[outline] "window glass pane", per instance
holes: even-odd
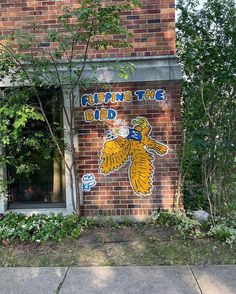
[[[65,202],[64,175],[63,161],[58,154],[56,148],[52,148],[53,144],[48,128],[45,122],[36,120],[29,123],[22,132],[24,132],[25,140],[35,138],[35,134],[38,134],[40,143],[41,144],[40,148],[29,147],[29,145],[16,147],[17,146],[10,146],[6,152],[9,154],[15,155],[17,159],[24,158],[25,162],[33,167],[33,171],[28,174],[17,172],[17,167],[11,166],[7,168],[7,173],[8,179],[14,179],[12,183],[9,185],[10,203],[14,204],[21,203],[61,203]],[[58,99],[61,99],[61,91],[53,89],[47,90],[40,89],[39,93],[49,120],[53,130],[57,137],[63,140],[62,113]],[[37,99],[32,95],[30,103],[36,107],[37,107]]]

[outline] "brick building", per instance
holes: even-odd
[[[128,40],[133,44],[132,48],[98,51],[90,50],[89,57],[97,60],[101,67],[97,74],[110,85],[110,91],[101,91],[96,89],[81,93],[81,103],[76,109],[77,113],[75,124],[78,129],[78,149],[77,166],[79,177],[81,181],[82,201],[81,211],[84,216],[106,215],[111,216],[130,216],[143,217],[160,208],[171,209],[174,205],[177,188],[178,176],[178,153],[181,142],[180,117],[180,89],[181,71],[176,62],[175,25],[175,4],[173,0],[142,0],[142,7],[122,13],[123,23],[134,36]],[[0,34],[7,34],[13,30],[21,28],[27,30],[32,29],[28,22],[35,22],[47,29],[58,28],[57,17],[61,12],[61,5],[66,3],[76,5],[76,1],[72,0],[63,1],[27,0],[0,0]],[[71,213],[69,196],[65,195],[62,202],[37,205],[23,198],[10,204],[5,200],[1,200],[0,213],[9,209],[21,209],[21,211],[60,211],[66,213]],[[119,59],[122,64],[132,62],[135,68],[134,73],[124,80],[105,66],[108,61],[112,63]],[[123,36],[112,36],[117,39]],[[2,82],[1,87],[7,87]],[[107,4],[112,1],[106,0]]]

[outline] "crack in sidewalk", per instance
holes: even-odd
[[[59,284],[56,290],[55,291],[56,294],[59,294],[63,285],[67,275],[69,268],[68,266],[64,275],[63,279]]]
[[[202,292],[202,290],[196,276],[191,266],[189,265],[188,265],[193,276],[198,287],[201,294],[205,294]]]

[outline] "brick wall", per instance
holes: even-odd
[[[78,109],[76,124],[79,130],[79,143],[78,166],[80,179],[84,174],[93,173],[98,184],[92,188],[90,192],[84,192],[84,200],[83,213],[86,215],[142,215],[150,214],[153,210],[160,208],[170,209],[173,207],[178,178],[178,153],[181,140],[180,121],[180,91],[179,82],[169,82],[156,82],[116,84],[112,84],[112,91],[131,91],[163,88],[166,92],[166,100],[162,102],[152,101],[153,100],[140,101],[134,100],[129,103],[109,103],[106,105],[86,107],[82,110],[84,111],[88,108],[96,109],[107,108],[116,109],[118,114],[117,118],[125,121],[130,127],[132,118],[139,116],[147,118],[152,127],[151,137],[156,140],[168,145],[168,153],[162,157],[155,155],[154,165],[155,169],[153,182],[154,188],[151,196],[136,196],[132,191],[128,177],[128,171],[129,163],[117,171],[107,176],[102,175],[99,171],[99,163],[106,129],[112,129],[115,125],[115,121],[93,122],[84,122],[83,113]]]
[[[134,36],[128,40],[133,46],[133,48],[125,49],[111,49],[106,52],[102,51],[90,51],[90,55],[96,58],[113,57],[146,56],[169,55],[175,54],[175,9],[173,0],[142,0],[142,8],[135,9],[132,11],[126,11],[122,13],[123,23],[126,27]],[[4,35],[9,33],[13,30],[22,29],[38,34],[33,28],[32,24],[35,23],[45,29],[60,29],[60,25],[57,21],[57,17],[62,13],[62,7],[68,4],[77,5],[75,0],[56,1],[38,0],[0,0],[0,34]],[[124,36],[113,36],[114,39],[122,39]],[[103,1],[108,4],[113,1],[108,0]],[[53,44],[46,44],[46,46],[53,46]]]
[[[82,213],[87,216],[98,215],[146,215],[159,208],[172,209],[176,193],[178,177],[178,153],[181,141],[180,120],[180,84],[178,80],[157,81],[153,82],[133,82],[110,84],[112,91],[133,91],[144,89],[164,89],[166,93],[166,100],[160,103],[152,100],[142,101],[133,100],[129,103],[111,103],[95,107],[87,107],[92,109],[113,108],[118,112],[117,120],[121,119],[131,126],[131,120],[138,116],[146,117],[152,127],[151,137],[156,140],[168,145],[168,153],[162,157],[155,155],[153,184],[154,188],[150,196],[136,196],[131,188],[128,176],[128,164],[108,176],[101,175],[99,168],[100,158],[105,136],[105,131],[114,127],[116,121],[98,121],[86,123],[83,117],[83,113],[88,108],[76,109],[76,127],[78,127],[79,145],[79,150],[77,158],[77,166],[80,180],[84,174],[94,174],[97,184],[89,191],[83,193],[84,201],[82,208]],[[134,36],[128,40],[134,47],[126,49],[110,49],[106,51],[89,51],[90,56],[94,58],[151,57],[160,57],[166,55],[175,55],[175,15],[174,0],[142,0],[142,7],[131,11],[122,12],[123,23]],[[16,29],[24,29],[37,34],[29,23],[36,23],[47,29],[61,29],[57,21],[57,16],[61,14],[61,5],[70,4],[77,5],[75,0],[56,1],[38,0],[0,0],[0,34],[5,35]],[[49,50],[56,44],[45,44]],[[113,36],[114,39],[122,39],[124,36]],[[104,0],[109,4],[112,0]]]

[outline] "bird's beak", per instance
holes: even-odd
[[[131,123],[135,126],[141,124],[143,124],[143,119],[141,118],[136,118],[131,121]]]
[[[134,119],[130,122],[134,125],[140,124],[139,123],[138,119]]]

